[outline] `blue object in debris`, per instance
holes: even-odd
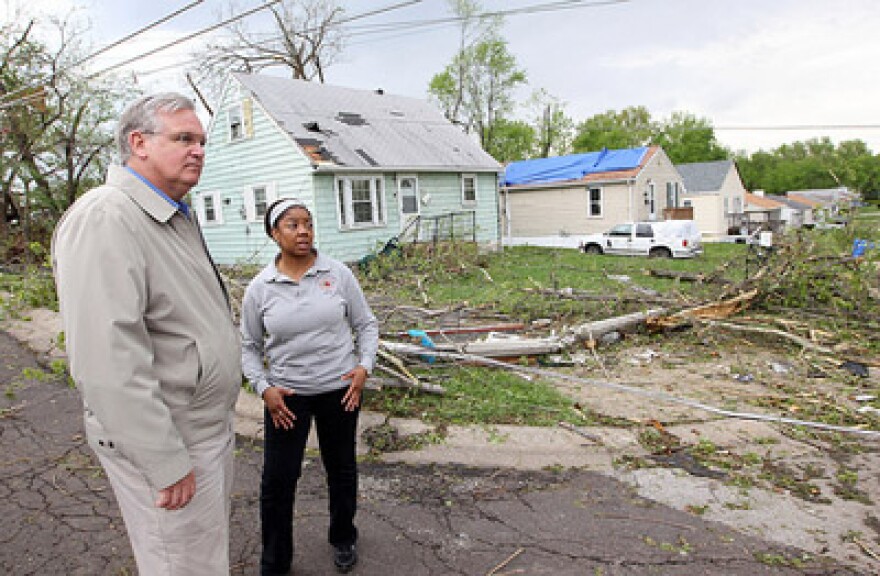
[[[864,239],[855,239],[853,243],[852,257],[859,257],[864,256],[866,250],[875,247],[874,243],[870,243]]]
[[[419,339],[419,344],[426,348],[436,348],[435,344],[428,334],[422,330],[411,329],[407,332],[410,337]],[[435,363],[435,357],[431,355],[422,355],[421,358],[429,363]]]

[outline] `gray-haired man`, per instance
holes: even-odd
[[[178,94],[168,93],[142,98],[129,106],[120,119],[117,136],[122,166],[110,166],[106,183],[82,196],[59,221],[52,243],[53,264],[72,375],[83,396],[85,427],[89,443],[103,465],[118,501],[141,574],[228,574],[228,525],[233,446],[232,415],[241,380],[238,337],[222,282],[207,252],[199,230],[182,199],[199,180],[204,160],[205,133],[191,101]]]

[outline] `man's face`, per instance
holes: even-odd
[[[204,148],[205,134],[201,123],[194,111],[188,110],[182,110],[175,112],[158,114],[159,128],[155,133],[133,132],[130,136],[132,155],[128,164],[175,200],[179,201],[190,189],[198,183],[204,162]]]

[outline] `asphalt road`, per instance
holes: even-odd
[[[804,558],[804,553],[735,532],[729,527],[643,499],[617,480],[586,470],[553,470],[533,472],[502,468],[478,468],[362,462],[359,505],[360,562],[352,574],[392,576],[443,575],[660,575],[860,574],[824,559]],[[0,573],[14,575],[121,575],[137,573],[112,493],[83,437],[79,396],[59,378],[39,375],[36,357],[5,333],[0,331],[0,380],[4,389],[0,407]],[[233,500],[231,554],[234,574],[256,574],[259,551],[258,490],[261,459],[259,442],[240,436],[236,458],[236,480]],[[335,574],[326,541],[327,507],[323,477],[317,457],[309,458],[297,499],[295,575]]]

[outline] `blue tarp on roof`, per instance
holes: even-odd
[[[531,184],[570,180],[578,180],[589,174],[632,169],[639,166],[648,150],[647,146],[629,149],[611,150],[606,149],[596,152],[513,162],[506,167],[502,186]]]

